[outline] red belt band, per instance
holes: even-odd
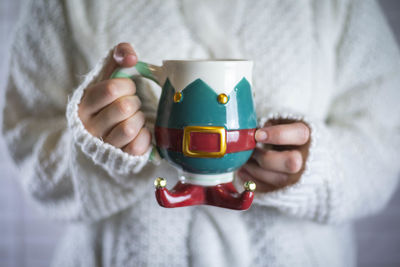
[[[226,130],[226,153],[231,153],[254,149],[256,145],[255,138],[255,134],[256,128],[252,129]],[[184,130],[180,129],[168,128],[156,126],[155,131],[156,142],[158,147],[178,152],[182,152],[182,147],[184,135]],[[196,132],[191,132],[191,143],[190,145],[191,149],[199,151],[210,152],[219,151],[219,139],[220,137],[218,133]]]

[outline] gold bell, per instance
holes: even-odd
[[[154,184],[156,188],[164,188],[166,185],[167,184],[166,179],[162,178],[163,177],[159,177],[155,179]]]
[[[255,182],[251,181],[248,181],[244,183],[244,187],[246,191],[250,191],[253,192],[256,190],[256,186]]]

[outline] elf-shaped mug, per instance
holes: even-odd
[[[171,191],[166,188],[166,180],[160,177],[155,180],[156,192],[156,199],[161,206],[170,208],[204,204],[239,210],[244,210],[249,208],[253,200],[255,187],[255,183],[250,181],[245,183],[243,193],[238,193],[232,182],[234,171],[241,167],[250,157],[255,147],[256,116],[251,85],[252,69],[253,61],[245,60],[164,60],[162,66],[157,66],[142,62],[138,62],[134,67],[118,69],[113,73],[112,78],[132,78],[136,76],[141,76],[152,80],[162,87],[162,91],[158,106],[155,128],[156,148],[160,156],[179,169],[180,174],[180,180]]]

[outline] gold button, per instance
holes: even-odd
[[[177,103],[181,101],[182,99],[182,93],[180,92],[176,92],[174,95],[174,102]]]
[[[217,98],[218,102],[222,104],[226,104],[228,101],[228,96],[226,94],[222,93],[220,94],[219,94]]]
[[[155,187],[158,188],[163,188],[165,187],[167,182],[166,181],[164,178],[160,177],[158,177],[154,182]]]
[[[256,189],[256,184],[252,181],[247,181],[246,183],[245,181],[244,187],[246,191],[254,192]]]

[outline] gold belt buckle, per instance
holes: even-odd
[[[210,126],[188,126],[184,128],[183,142],[182,149],[184,155],[190,157],[213,158],[219,158],[224,156],[226,152],[226,130],[224,127]],[[198,151],[194,150],[190,150],[190,132],[211,133],[216,133],[220,135],[220,150],[215,152]]]

